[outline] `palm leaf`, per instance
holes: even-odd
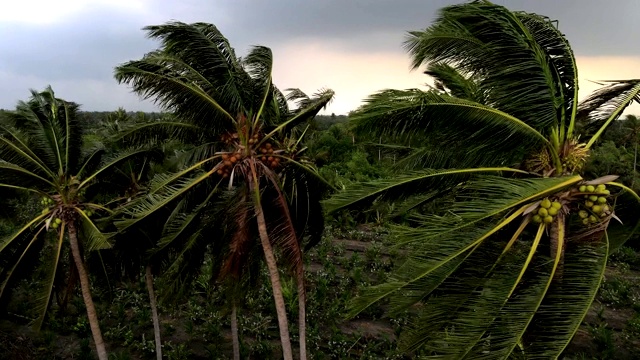
[[[423,31],[410,32],[405,44],[413,59],[413,66],[417,67],[425,63],[439,63],[452,64],[470,74],[482,76],[481,90],[486,90],[489,103],[494,107],[519,119],[524,119],[537,130],[559,125],[557,106],[564,102],[556,88],[557,81],[556,73],[547,59],[566,55],[551,52],[540,43],[531,30],[522,22],[523,18],[503,7],[486,2],[477,1],[443,8],[432,26]],[[527,19],[536,15],[527,14]]]
[[[363,105],[351,117],[355,131],[380,136],[403,137],[428,135],[433,137],[432,132],[437,133],[438,146],[446,148],[450,144],[464,146],[474,152],[487,151],[492,153],[510,151],[524,146],[536,148],[549,142],[544,135],[521,119],[495,108],[468,100],[456,98],[436,91],[424,91],[417,89],[407,90],[384,90],[368,97]],[[480,144],[481,149],[474,149],[472,144]]]
[[[413,195],[432,191],[436,188],[445,188],[459,183],[469,178],[469,175],[491,172],[501,172],[524,173],[523,171],[509,168],[497,167],[493,168],[465,169],[430,170],[425,170],[401,175],[397,176],[392,179],[383,179],[366,182],[356,183],[346,191],[336,194],[330,199],[323,203],[327,212],[331,213],[345,208],[358,206],[376,199],[397,199]]]
[[[570,243],[565,253],[563,274],[560,281],[553,283],[544,301],[533,320],[534,328],[529,330],[531,335],[524,338],[524,345],[527,358],[540,359],[558,358],[575,334],[591,305],[597,293],[604,275],[608,254],[608,241],[605,233],[602,239],[594,243]]]
[[[640,101],[640,80],[629,80],[627,81],[612,82],[609,85],[597,91],[582,101],[579,106],[578,116],[586,117],[587,127],[590,128],[598,129],[591,137],[587,144],[587,148],[592,147],[609,125],[620,116],[625,109],[634,101]]]
[[[79,215],[80,228],[82,232],[84,245],[85,245],[88,251],[108,249],[112,247],[112,245],[109,241],[109,237],[114,234],[109,235],[102,233],[93,222],[86,214],[83,210],[79,208],[75,208],[75,210]]]
[[[39,331],[44,321],[51,297],[57,272],[58,272],[58,264],[61,256],[61,252],[64,241],[65,229],[65,224],[62,222],[58,236],[58,238],[51,250],[52,254],[48,258],[51,264],[48,266],[42,287],[42,293],[35,298],[36,304],[36,310],[38,314],[38,318],[34,321],[33,325],[35,330]]]

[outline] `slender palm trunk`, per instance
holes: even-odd
[[[275,257],[273,251],[268,235],[263,211],[259,201],[255,201],[255,211],[261,243],[270,277],[273,293],[276,308],[282,346],[283,359],[288,360],[293,360],[291,343],[289,335],[288,323],[282,289]]]
[[[304,270],[302,264],[298,270],[297,279],[297,289],[298,295],[299,317],[298,321],[299,321],[299,340],[300,360],[307,360],[306,341],[306,293],[304,279]]]
[[[633,173],[631,188],[633,189],[636,176],[637,157],[638,144],[637,140],[635,144],[634,154]]]
[[[68,232],[72,254],[78,272],[81,288],[81,290],[87,312],[88,319],[93,336],[99,360],[108,360],[108,357],[103,338],[99,326],[96,310],[91,296],[88,276],[80,252],[77,236],[77,231],[74,222],[69,222]]]
[[[158,360],[162,360],[162,356],[161,337],[159,320],[153,282],[153,276],[151,266],[147,264],[145,278],[150,300],[150,305],[152,313],[152,318],[154,330],[155,343],[156,349],[156,357]]]
[[[233,356],[233,360],[240,360],[239,337],[238,331],[237,314],[237,307],[234,299],[233,303],[231,315],[231,330],[232,334]]]

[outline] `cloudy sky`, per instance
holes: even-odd
[[[271,47],[275,58],[274,81],[279,88],[299,87],[310,94],[320,88],[333,88],[337,97],[326,112],[343,114],[353,109],[369,94],[384,88],[404,88],[419,87],[428,80],[418,71],[410,71],[408,57],[401,47],[406,31],[427,28],[439,7],[463,0],[144,0],[18,0],[3,2],[0,14],[0,108],[13,108],[18,100],[28,98],[28,88],[41,89],[50,83],[59,97],[80,103],[85,110],[114,110],[120,106],[128,110],[156,110],[151,102],[141,101],[127,86],[117,84],[112,75],[114,66],[140,57],[158,45],[144,37],[143,26],[174,20],[189,22],[203,21],[215,24],[231,42],[240,56],[251,46],[258,44]],[[640,0],[495,0],[495,2],[516,9],[536,12],[559,20],[560,28],[571,41],[578,62],[582,96],[598,87],[587,80],[640,78],[640,33],[637,29]]]

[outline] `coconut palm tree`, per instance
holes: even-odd
[[[250,211],[229,212],[225,215],[241,225],[228,248],[230,259],[242,259],[251,251],[243,251],[252,243],[251,234],[246,231],[249,223],[255,223],[258,237],[270,276],[277,313],[284,359],[292,359],[288,327],[275,252],[279,250],[284,261],[291,267],[298,282],[300,349],[301,358],[306,358],[305,335],[305,300],[302,261],[300,227],[295,223],[315,218],[319,208],[317,194],[309,185],[321,182],[313,166],[302,158],[298,132],[299,125],[311,120],[333,97],[332,90],[322,90],[311,98],[298,90],[291,90],[286,98],[272,83],[272,54],[269,48],[256,45],[245,58],[238,58],[227,40],[214,25],[202,23],[189,24],[174,22],[145,28],[149,37],[161,41],[162,47],[140,59],[117,66],[115,75],[118,82],[130,84],[141,97],[153,99],[165,109],[173,112],[178,120],[171,122],[155,122],[124,133],[122,138],[137,141],[162,138],[167,134],[195,146],[185,156],[188,165],[177,173],[159,176],[152,182],[147,193],[130,207],[130,218],[119,223],[123,231],[169,205],[174,209],[167,223],[165,235],[159,245],[160,250],[177,240],[184,245],[176,259],[178,265],[189,254],[202,257],[202,244],[215,243],[216,235],[197,228],[191,232],[186,231],[205,218],[208,207],[222,198],[225,188],[236,196],[237,202]],[[306,215],[292,214],[292,206],[303,193],[309,194]],[[267,206],[276,209],[276,217],[264,213]],[[296,101],[296,109],[289,109],[288,101]],[[178,275],[182,271],[177,265],[172,268]]]
[[[32,97],[26,102],[19,102],[15,111],[6,114],[0,125],[0,186],[38,195],[44,208],[41,213],[35,216],[16,232],[0,241],[0,255],[2,259],[2,282],[0,286],[0,297],[5,292],[14,272],[24,258],[30,256],[34,250],[47,261],[48,274],[43,281],[43,292],[38,298],[38,316],[34,323],[36,330],[41,327],[48,309],[56,277],[61,271],[59,264],[64,252],[68,249],[75,268],[70,274],[77,272],[86,309],[98,356],[102,360],[107,360],[107,355],[90,289],[89,281],[83,252],[110,248],[110,242],[90,218],[94,212],[109,213],[108,209],[100,204],[92,202],[86,191],[114,166],[146,152],[142,149],[126,151],[107,159],[101,159],[104,149],[100,147],[84,154],[82,150],[83,124],[76,117],[78,106],[55,97],[53,90],[49,87],[41,92],[31,91]],[[55,235],[55,242],[47,244],[46,239]]]
[[[387,282],[364,290],[353,303],[352,317],[378,300],[389,299],[389,314],[422,309],[399,340],[404,349],[448,359],[503,359],[516,354],[529,358],[557,358],[574,335],[593,300],[602,279],[610,249],[623,242],[638,220],[623,199],[639,197],[612,175],[587,181],[580,174],[590,151],[605,130],[640,93],[640,80],[611,81],[579,103],[576,61],[568,42],[554,21],[540,15],[512,11],[484,0],[444,7],[433,24],[425,30],[410,32],[405,44],[416,69],[426,63],[439,71],[435,86],[429,89],[384,90],[370,96],[351,118],[355,130],[400,142],[421,141],[426,150],[416,154],[405,175],[370,183],[358,184],[336,195],[325,204],[331,212],[383,200],[395,201],[421,193],[434,212],[414,212],[407,225],[394,227],[400,245],[409,247],[408,260],[391,274]],[[581,138],[575,127],[578,119],[594,130],[588,138]]]

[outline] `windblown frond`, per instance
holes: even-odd
[[[477,1],[443,8],[432,26],[422,31],[410,32],[405,44],[413,59],[413,66],[418,67],[425,63],[441,63],[453,65],[471,75],[481,77],[480,90],[486,92],[488,103],[493,107],[524,121],[538,131],[560,123],[559,110],[564,103],[563,93],[557,90],[557,84],[563,84],[567,78],[562,78],[556,65],[566,60],[559,58],[570,56],[569,52],[557,51],[556,46],[562,44],[562,40],[551,42],[544,36],[542,29],[547,30],[552,26],[550,23],[541,29],[539,25],[544,24],[542,19],[533,14],[520,15],[503,7],[486,2]]]
[[[385,90],[370,96],[352,117],[356,132],[364,132],[379,136],[396,136],[427,135],[434,131],[438,133],[438,146],[445,147],[462,143],[473,152],[489,151],[494,152],[504,152],[523,147],[539,147],[549,141],[537,130],[524,121],[509,114],[488,106],[433,91],[413,90]]]
[[[325,208],[329,213],[348,207],[354,207],[371,202],[377,199],[400,199],[415,195],[432,191],[435,189],[443,189],[458,184],[467,180],[473,175],[492,172],[525,173],[516,169],[496,167],[497,168],[458,169],[436,170],[427,170],[399,175],[391,179],[382,179],[369,182],[362,182],[354,184],[349,189],[335,195],[330,199],[324,202]]]
[[[582,122],[584,135],[591,137],[586,147],[591,147],[600,137],[606,128],[621,115],[624,110],[634,101],[640,101],[640,80],[628,80],[626,81],[610,81],[609,84],[596,91],[580,102],[577,115],[578,119]]]

